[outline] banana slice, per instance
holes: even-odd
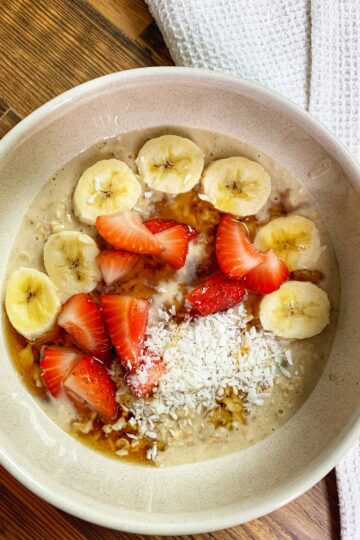
[[[44,262],[45,268],[50,278],[60,290],[62,301],[66,301],[72,295],[82,292],[89,292],[94,289],[97,283],[101,278],[101,274],[95,259],[100,253],[96,243],[92,238],[84,233],[73,231],[63,231],[49,236],[44,248]]]
[[[276,291],[263,297],[260,303],[259,313],[260,321],[264,329],[272,332],[278,336],[285,338],[296,339],[300,339],[309,338],[318,334],[329,324],[329,317],[330,305],[327,293],[310,282],[290,281],[284,284]]]
[[[271,182],[270,177],[261,165],[244,157],[232,157],[214,161],[207,167],[203,175],[202,182],[202,188],[209,201],[220,211],[230,213],[239,217],[243,217],[256,214],[265,204],[270,194],[271,188]]]
[[[102,160],[85,170],[78,183],[73,196],[73,203],[75,215],[83,222],[91,225],[95,224],[96,218],[100,215],[105,215],[114,213],[119,211],[130,210],[134,207],[142,192],[141,184],[137,179],[133,172],[125,162],[114,159]]]
[[[176,194],[190,191],[199,181],[204,165],[204,152],[195,143],[188,139],[174,135],[165,135],[150,140],[144,144],[139,153],[136,162],[140,175],[144,182],[152,189],[171,194]]]
[[[286,265],[290,271],[312,267],[318,259],[321,253],[321,246],[319,233],[317,228],[311,220],[299,215],[289,215],[287,216],[278,218],[270,222],[259,230],[256,235],[254,244],[259,250],[264,251],[272,249]]]
[[[61,306],[59,292],[57,288],[46,274],[35,269],[22,267],[12,273],[8,281],[6,289],[5,304],[6,311],[10,321],[14,328],[23,336],[29,340],[34,340],[50,329],[56,321]]]

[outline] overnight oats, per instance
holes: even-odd
[[[193,129],[162,128],[129,133],[97,144],[70,161],[49,180],[31,204],[16,236],[8,266],[5,299],[9,349],[22,378],[40,405],[58,425],[84,442],[115,457],[162,466],[214,458],[255,444],[286,422],[304,402],[320,376],[333,342],[339,298],[339,283],[335,258],[316,205],[299,181],[281,165],[252,146],[226,136]]]

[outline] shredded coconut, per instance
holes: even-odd
[[[155,442],[154,444],[147,452],[147,459],[155,461],[157,453],[157,446]]]
[[[153,430],[154,422],[164,414],[176,421],[180,409],[185,417],[189,412],[203,414],[213,409],[218,399],[222,397],[226,388],[232,388],[235,394],[244,393],[244,406],[248,409],[255,405],[260,406],[269,395],[276,376],[281,373],[288,377],[291,373],[284,367],[292,362],[287,343],[281,341],[272,334],[248,325],[252,318],[248,315],[244,306],[240,305],[225,312],[203,317],[185,319],[182,323],[176,324],[172,319],[173,311],[158,310],[159,320],[148,327],[145,344],[150,354],[161,355],[168,366],[152,399],[138,399],[133,402],[130,411],[134,416],[141,435],[152,433],[157,436]]]
[[[103,429],[104,432],[108,434],[112,432],[113,431],[119,431],[123,429],[126,425],[126,423],[125,419],[121,417],[116,423],[112,424],[105,424],[102,429]]]

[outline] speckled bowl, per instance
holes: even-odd
[[[358,327],[360,288],[359,196],[360,168],[346,149],[320,124],[309,115],[284,98],[259,86],[230,76],[183,68],[148,68],[117,73],[86,83],[56,98],[33,113],[12,130],[0,143],[0,234],[2,261],[7,260],[15,233],[30,201],[55,170],[77,154],[99,140],[129,130],[167,124],[205,128],[243,139],[266,152],[296,174],[314,196],[323,213],[339,261],[342,287],[340,314],[335,343],[324,373],[307,402],[287,424],[258,444],[235,454],[210,461],[161,469],[131,465],[113,460],[82,445],[51,422],[24,387],[11,362],[4,341],[0,340],[1,375],[0,380],[0,440],[2,463],[16,478],[41,497],[64,510],[92,522],[130,532],[173,535],[209,531],[235,525],[274,510],[308,489],[333,467],[360,432],[359,410],[360,404],[360,334]],[[3,282],[4,263],[0,271]]]

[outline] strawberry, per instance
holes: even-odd
[[[244,296],[245,292],[244,286],[240,282],[229,279],[220,272],[216,272],[207,278],[197,287],[190,292],[186,298],[192,305],[195,313],[205,316],[224,311],[238,304]]]
[[[242,224],[229,215],[225,215],[221,220],[218,229],[216,237],[216,254],[219,265],[224,274],[231,278],[237,279],[241,278],[264,260],[264,255],[257,250],[251,243]]]
[[[144,222],[144,225],[155,235],[162,231],[178,225],[182,225],[186,230],[189,241],[194,238],[198,235],[197,231],[190,226],[186,224],[180,223],[174,220],[151,219]]]
[[[177,225],[162,231],[156,234],[156,238],[160,241],[161,245],[166,249],[158,256],[162,261],[169,264],[176,269],[180,269],[185,263],[188,250],[188,235],[187,231],[183,225]]]
[[[64,387],[68,395],[76,401],[84,402],[92,409],[98,412],[104,418],[110,420],[115,418],[117,411],[117,404],[115,399],[116,389],[103,363],[89,355],[84,355],[71,369],[69,374],[64,381]]]
[[[253,292],[260,294],[267,294],[277,290],[288,277],[289,275],[289,271],[285,264],[280,260],[274,252],[271,250],[264,254],[264,261],[258,265],[245,275],[242,281],[245,288]]]
[[[83,354],[72,349],[54,346],[43,347],[43,349],[40,362],[41,374],[44,381],[51,395],[57,397],[61,394],[63,386],[63,381],[70,371],[73,365],[83,357]]]
[[[105,362],[109,360],[111,351],[111,343],[103,322],[101,312],[99,307],[94,301],[89,294],[84,293],[80,293],[71,297],[63,306],[58,319],[58,324],[65,329],[80,347]]]
[[[140,259],[139,255],[123,251],[110,249],[108,250],[103,250],[96,259],[99,266],[106,285],[110,285],[127,275],[136,266]]]
[[[162,231],[170,228],[180,224],[176,221],[174,220],[165,220],[157,218],[153,218],[155,219],[151,219],[144,221],[144,224],[154,235]]]
[[[163,249],[160,243],[157,239],[146,227],[142,222],[139,216],[135,212],[129,211],[125,211],[102,216],[98,216],[96,220],[96,226],[101,236],[111,245],[116,248],[136,253],[145,254],[157,254],[162,253]]]
[[[135,372],[129,374],[126,378],[126,382],[134,395],[138,397],[148,397],[152,394],[160,379],[166,370],[166,365],[164,361],[153,353],[146,350],[143,354],[139,366]]]
[[[100,299],[105,320],[111,339],[122,364],[130,371],[136,369],[139,365],[139,358],[144,339],[149,308],[149,304],[146,300],[134,298],[130,296],[110,295],[101,295]]]

